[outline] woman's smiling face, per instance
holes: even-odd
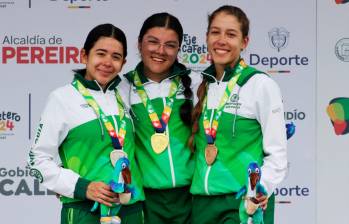
[[[91,49],[87,56],[86,51],[82,50],[82,61],[86,66],[86,73],[85,78],[88,80],[96,80],[104,89],[108,83],[116,77],[121,70],[123,65],[126,61],[123,54],[123,47],[121,43],[115,39],[110,37],[101,37],[94,45]]]
[[[248,41],[248,37],[243,37],[241,29],[241,25],[235,16],[228,14],[224,12],[221,12],[214,17],[207,33],[207,40],[208,50],[210,54],[215,65],[223,68],[227,66],[227,65],[234,66],[240,57],[241,51],[247,47]]]
[[[168,74],[177,57],[179,50],[179,45],[178,34],[174,30],[163,27],[153,27],[146,32],[138,46],[144,66],[144,74],[150,78],[157,76],[163,77],[163,76]]]

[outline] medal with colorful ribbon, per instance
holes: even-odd
[[[114,150],[110,153],[110,157],[112,165],[114,166],[117,160],[122,157],[127,157],[127,154],[123,150],[124,141],[126,133],[126,123],[125,119],[124,106],[120,95],[115,88],[115,95],[118,106],[119,117],[117,117],[117,122],[120,128],[117,134],[109,118],[105,114],[96,101],[85,86],[82,85],[80,81],[74,80],[72,84],[77,90],[84,98],[89,105],[93,109],[95,113],[102,121],[107,130],[110,137],[111,137],[112,143]]]
[[[166,127],[168,123],[172,110],[174,99],[177,93],[178,88],[179,84],[179,78],[178,76],[172,79],[168,97],[166,97],[166,103],[160,119],[155,111],[150,99],[147,94],[141,81],[137,71],[134,71],[134,84],[136,88],[138,94],[149,115],[149,117],[156,132],[151,136],[151,145],[155,153],[159,154],[163,152],[167,147],[169,143],[169,138],[166,132]]]
[[[205,97],[203,104],[203,124],[207,141],[207,145],[205,149],[205,158],[207,165],[211,165],[215,162],[218,152],[218,150],[215,144],[216,136],[218,128],[220,118],[224,109],[225,105],[237,82],[240,76],[243,69],[247,67],[244,61],[241,59],[236,69],[232,78],[228,82],[224,93],[217,108],[213,110],[213,119],[211,124],[208,114],[207,101],[207,95]],[[207,93],[207,89],[206,92]]]

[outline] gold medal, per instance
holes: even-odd
[[[115,165],[119,158],[120,159],[122,157],[126,157],[127,159],[127,153],[122,150],[115,150],[115,149],[111,152],[110,153],[110,159],[113,166],[115,167]]]
[[[218,151],[216,146],[213,144],[208,144],[205,149],[205,159],[208,166],[209,164],[209,166],[213,164],[214,163],[217,156]]]
[[[151,137],[151,145],[153,149],[154,152],[158,154],[162,153],[167,147],[169,143],[169,139],[167,135],[164,133],[154,133]]]

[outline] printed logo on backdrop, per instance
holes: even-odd
[[[343,61],[344,62],[349,62],[349,38],[342,38],[336,43],[335,48],[335,54],[339,60]]]
[[[27,167],[22,167],[18,166],[16,167],[0,167],[0,196],[30,196],[55,195],[55,193],[51,191],[43,189],[43,188],[40,184],[40,180],[32,178],[36,174]]]
[[[306,120],[306,113],[302,111],[297,111],[299,110],[295,109],[292,111],[285,111],[284,114],[284,118],[286,122],[286,128],[285,126],[286,131],[286,135],[288,140],[294,136],[296,132],[296,123],[303,121],[305,118]]]
[[[305,119],[306,117],[306,113],[302,111],[298,111],[298,109],[295,109],[291,111],[285,111],[284,114],[284,119],[287,121],[301,121]]]
[[[327,113],[330,118],[332,124],[336,135],[344,135],[348,133],[349,131],[349,98],[342,97],[338,97],[331,100],[328,107],[327,108]]]
[[[7,8],[11,8],[11,7],[19,5],[16,3],[25,4],[29,8],[31,8],[31,4],[32,0],[17,0],[17,3],[16,1],[12,1],[0,0],[0,10],[3,9]],[[19,6],[20,7],[23,5]]]
[[[286,29],[281,27],[280,28],[276,27],[278,28],[273,28],[272,30],[268,32],[269,40],[270,40],[269,42],[272,48],[277,49],[278,52],[280,52],[280,50],[286,48],[286,47],[288,44],[289,37],[289,33]]]
[[[0,0],[0,9],[5,8],[7,8],[15,5],[15,1],[4,1]]]
[[[68,3],[67,8],[72,9],[90,9],[94,3],[95,4],[104,2],[108,2],[110,0],[49,0],[52,2],[60,2],[66,4]]]
[[[305,66],[309,65],[309,58],[305,56],[301,56],[298,54],[291,55],[287,55],[284,49],[290,46],[289,45],[291,37],[291,33],[285,28],[281,27],[276,27],[271,29],[268,33],[269,46],[274,49],[277,55],[271,56],[266,56],[256,53],[251,53],[249,56],[249,64],[252,66],[258,66],[260,65],[266,67],[264,70],[271,74],[287,74],[291,73],[290,67],[301,66]]]
[[[183,42],[178,55],[178,60],[181,64],[182,63],[192,70],[200,73],[210,65],[211,58],[208,52],[206,44],[199,42],[197,36],[193,35],[185,34],[183,36]]]
[[[11,35],[5,35],[1,37],[0,58],[1,64],[77,64],[81,62],[80,51],[78,47],[69,45],[65,45],[63,38],[57,35],[47,36],[40,34],[23,35],[19,36],[9,34]]]
[[[14,136],[17,128],[17,126],[21,120],[21,116],[17,112],[5,111],[1,111],[0,114],[0,140],[4,140],[11,136]]]
[[[276,197],[275,199],[275,203],[280,204],[290,204],[292,203],[292,199],[297,199],[309,197],[311,193],[311,190],[309,186],[296,184],[293,186],[279,186],[275,188],[274,193]],[[291,164],[289,161],[287,164],[287,169],[286,178],[288,177],[291,169]]]
[[[342,4],[349,3],[349,0],[335,0],[336,4]]]
[[[295,133],[296,129],[296,127],[294,123],[294,122],[291,121],[290,123],[286,123],[286,132],[287,140],[291,138]]]
[[[277,187],[274,192],[275,196],[276,196],[275,203],[282,204],[291,204],[292,202],[292,198],[302,198],[309,197],[311,192],[309,187],[305,186],[302,186],[297,185],[293,186],[289,186],[281,187]]]

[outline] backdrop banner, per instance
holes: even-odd
[[[0,69],[0,151],[2,156],[0,164],[0,191],[1,223],[59,223],[61,205],[54,193],[47,190],[31,177],[26,161],[43,108],[51,91],[70,82],[73,77],[73,69],[82,68],[80,52],[88,32],[95,26],[102,23],[111,23],[125,31],[128,43],[128,51],[127,62],[121,74],[133,68],[140,60],[137,45],[137,37],[143,21],[153,13],[166,11],[178,17],[184,27],[184,37],[178,60],[199,73],[211,63],[206,44],[207,15],[223,4],[231,4],[241,7],[247,14],[250,19],[250,40],[249,45],[242,55],[247,63],[269,74],[280,86],[285,107],[285,119],[288,126],[296,129],[288,141],[289,170],[286,179],[276,189],[275,223],[287,224],[302,223],[312,224],[319,223],[340,223],[341,217],[345,216],[344,199],[339,209],[331,208],[330,203],[341,197],[342,191],[333,191],[331,183],[340,183],[344,186],[349,187],[348,173],[334,173],[341,169],[345,170],[348,156],[348,131],[343,123],[348,124],[348,101],[335,99],[339,97],[349,97],[348,89],[349,75],[349,2],[345,0],[295,0],[291,1],[281,0],[256,1],[250,0],[211,1],[207,0],[151,0],[143,1],[131,0],[125,1],[103,0],[9,0],[0,2]],[[341,115],[338,104],[346,108]],[[331,211],[340,216],[327,215]],[[317,212],[317,205],[321,202],[319,209],[321,214]],[[325,193],[319,195],[318,189]]]

